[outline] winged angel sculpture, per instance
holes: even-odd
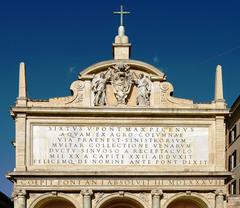
[[[102,72],[99,74],[95,75],[92,81],[92,90],[94,94],[94,101],[93,99],[94,106],[102,106],[107,104],[106,89],[107,82],[111,83],[113,88],[114,94],[117,100],[117,103],[125,105],[127,101],[126,100],[131,88],[133,82],[132,78],[132,74],[129,69],[131,68],[127,64],[121,63],[119,63],[109,68],[106,72]]]
[[[107,104],[106,87],[107,83],[111,83],[118,105],[126,105],[128,96],[131,90],[133,84],[135,84],[138,90],[138,94],[136,100],[136,104],[140,106],[148,106],[150,105],[151,83],[150,79],[142,73],[138,76],[133,72],[130,71],[130,66],[121,62],[108,68],[107,72],[102,72],[94,76],[92,83],[92,90],[94,94],[94,101],[93,99],[94,106],[102,106]]]
[[[102,72],[99,74],[94,76],[93,80],[92,81],[92,90],[94,94],[94,101],[93,99],[94,106],[102,106],[107,104],[106,93],[106,87],[107,81],[110,79],[109,72],[108,70],[106,73]]]

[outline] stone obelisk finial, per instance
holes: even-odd
[[[225,101],[223,95],[223,88],[222,73],[222,66],[220,65],[218,65],[216,69],[215,85],[215,96],[214,101],[217,102],[222,102],[224,103]]]
[[[17,100],[17,105],[22,106],[26,106],[27,100],[27,94],[26,77],[26,68],[25,63],[21,62],[20,64],[19,71],[19,92]]]
[[[131,13],[123,10],[123,6],[121,6],[121,10],[118,12],[114,12],[114,14],[116,14],[120,15],[120,25],[118,29],[118,34],[115,38],[115,40],[113,44],[113,58],[117,60],[122,60],[131,58],[130,57],[130,53],[131,45],[129,42],[128,38],[125,34],[125,28],[123,22],[123,16]]]

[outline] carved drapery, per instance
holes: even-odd
[[[92,81],[92,92],[94,97],[93,102],[94,106],[102,106],[107,105],[106,92],[106,87],[107,83],[111,84],[116,100],[118,105],[127,105],[127,99],[131,90],[133,85],[137,86],[136,106],[150,106],[150,100],[151,90],[152,84],[150,78],[142,73],[138,75],[130,70],[130,66],[126,64],[119,62],[121,63],[116,64],[111,67],[110,66],[106,72],[100,72],[99,74],[95,74]]]

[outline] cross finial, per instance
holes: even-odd
[[[131,13],[123,10],[123,6],[121,4],[121,10],[117,12],[112,12],[115,14],[119,14],[120,16],[120,25],[123,26],[123,15],[126,15]]]

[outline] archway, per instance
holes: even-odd
[[[181,198],[176,200],[175,200],[168,205],[167,208],[207,208],[207,206],[200,202],[196,200],[189,198]]]
[[[198,193],[193,193],[189,192],[191,193],[179,193],[174,195],[168,199],[165,203],[163,207],[166,208],[211,208],[212,206],[208,200],[207,198]]]
[[[34,208],[76,208],[73,203],[72,204],[69,200],[59,197],[49,197],[42,200],[35,205]]]
[[[125,197],[115,197],[113,198],[108,200],[101,205],[100,208],[144,208],[144,206],[139,202],[131,198]]]
[[[183,200],[178,200],[171,203],[168,207],[169,208],[201,208],[203,207],[199,207],[195,202],[187,200],[181,199]]]

